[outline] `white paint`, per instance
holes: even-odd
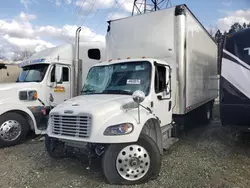
[[[124,59],[128,57],[133,58],[140,58],[144,57],[161,59],[163,57],[174,57],[174,24],[175,19],[174,15],[175,7],[170,8],[166,11],[157,11],[152,14],[139,15],[119,20],[111,21],[111,29],[109,33],[107,33],[106,38],[108,57],[108,59],[117,59],[119,58]],[[168,49],[173,49],[172,52]]]
[[[191,106],[196,105],[212,98],[216,98],[218,96],[218,92],[219,86],[218,87],[217,55],[217,46],[198,23],[191,15],[188,11],[186,16],[187,22],[186,27],[187,25],[187,35],[186,72],[186,108]]]

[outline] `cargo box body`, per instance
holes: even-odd
[[[172,91],[175,98],[175,107],[173,113],[176,114],[184,114],[214,99],[218,96],[217,56],[217,45],[205,29],[185,5],[182,5],[150,13],[116,20],[109,22],[108,32],[106,36],[107,56],[109,59],[128,58],[140,58],[145,57],[163,60],[170,64],[176,64],[171,67],[177,67],[176,84],[175,91]]]

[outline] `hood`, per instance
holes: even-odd
[[[119,112],[119,108],[120,110],[124,104],[129,104],[127,103],[133,102],[132,96],[128,95],[108,95],[100,94],[102,95],[95,94],[97,95],[84,95],[75,97],[68,100],[63,103],[56,106],[52,111],[53,114],[53,112],[57,113],[58,112],[63,114],[65,111],[69,110],[73,111],[74,114],[85,113],[96,114],[94,115],[100,116],[104,114],[115,113]]]
[[[38,90],[40,88],[40,84],[35,82],[23,82],[19,83],[8,83],[0,84],[0,103],[2,103],[8,101],[14,102],[19,101],[19,91],[24,90],[30,89],[34,89]]]

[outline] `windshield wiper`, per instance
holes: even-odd
[[[131,91],[121,90],[113,90],[109,89],[111,90],[105,90],[101,93],[108,94],[121,94],[130,95],[133,93]]]
[[[81,94],[102,94],[102,92],[95,92],[95,90],[83,90],[82,89]]]

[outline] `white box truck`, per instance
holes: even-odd
[[[250,110],[250,71],[250,27],[241,31],[237,32],[233,34],[228,34],[225,38],[222,51],[222,57],[220,60],[221,69],[220,86],[220,112],[221,122],[223,126],[233,129],[240,132],[250,132],[250,118],[249,114]]]
[[[105,55],[105,44],[101,42],[83,42],[79,43],[79,37],[80,29],[77,30],[76,45],[68,44],[44,50],[35,54],[27,60],[19,64],[22,70],[15,83],[8,83],[0,84],[0,147],[11,146],[21,143],[26,137],[29,130],[33,131],[37,134],[42,134],[46,133],[47,124],[49,111],[55,106],[60,103],[79,94],[79,91],[83,88],[79,87],[85,79],[89,69],[92,65],[100,62]],[[55,78],[61,81],[56,83]]]
[[[51,157],[58,158],[64,157],[75,152],[85,153],[89,156],[101,156],[103,172],[109,183],[114,184],[138,184],[158,177],[161,165],[161,157],[164,149],[168,149],[172,144],[178,141],[177,128],[185,123],[186,118],[191,117],[200,118],[207,123],[211,118],[213,103],[218,94],[217,69],[217,45],[204,28],[184,4],[159,11],[122,19],[110,21],[106,37],[106,47],[108,60],[94,66],[89,71],[81,95],[68,100],[52,109],[50,113],[45,144],[46,150]]]

